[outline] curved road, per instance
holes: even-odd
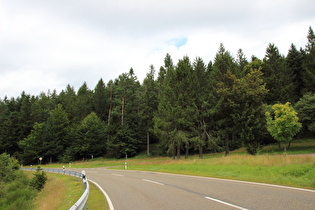
[[[92,180],[100,185],[110,197],[115,210],[136,210],[143,209],[147,210],[154,209],[172,210],[181,209],[267,209],[304,209],[315,209],[315,191],[303,189],[264,184],[201,177],[150,172],[126,170],[117,170],[102,168],[90,168],[85,169],[88,179]],[[84,169],[71,169],[80,172]]]

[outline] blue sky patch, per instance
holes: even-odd
[[[173,45],[178,48],[179,48],[187,43],[188,39],[189,38],[184,37],[180,37],[178,38],[174,38],[167,41],[167,42],[169,45]]]

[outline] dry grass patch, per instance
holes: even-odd
[[[40,210],[52,210],[57,209],[60,203],[60,201],[64,199],[66,194],[66,188],[65,190],[66,185],[63,179],[59,179],[53,176],[49,175],[48,174],[49,179],[45,185],[44,189],[40,192],[35,201],[35,206]]]
[[[83,187],[82,183],[73,177],[64,175],[47,173],[48,179],[43,189],[34,200],[34,205],[36,210],[58,210],[69,209],[81,196],[83,192]]]
[[[259,166],[281,166],[293,164],[315,163],[315,159],[313,156],[309,155],[299,155],[301,156],[293,155],[262,155],[258,156],[246,155],[235,155],[226,157],[219,158],[215,158],[211,160],[209,158],[209,163],[214,164],[235,165]]]

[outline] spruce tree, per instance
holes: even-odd
[[[286,67],[284,56],[281,55],[277,47],[273,44],[269,44],[266,50],[266,54],[264,60],[264,65],[263,69],[264,75],[264,80],[267,84],[267,88],[269,91],[266,97],[266,104],[273,104],[279,102],[284,103],[292,100],[291,97],[294,92],[294,72],[290,71],[291,69]]]
[[[100,79],[95,88],[92,96],[93,100],[93,108],[95,112],[103,121],[107,120],[108,108],[108,101],[106,89],[105,84],[103,81],[103,79]]]
[[[142,126],[146,132],[147,140],[147,154],[149,157],[150,153],[150,145],[152,138],[154,121],[153,121],[155,109],[156,111],[158,104],[158,91],[156,82],[154,78],[155,78],[155,69],[153,65],[150,65],[150,68],[143,82],[142,89],[142,97],[141,112]]]
[[[306,51],[304,62],[304,66],[303,64],[304,69],[303,76],[304,88],[303,93],[315,93],[315,35],[313,30],[310,26],[309,30],[307,38],[308,38],[308,42],[306,46],[305,53]]]
[[[293,44],[291,44],[291,45],[286,58],[286,68],[288,68],[288,71],[292,73],[293,75],[293,89],[290,101],[295,102],[302,96],[303,84],[302,74],[303,72],[303,63],[304,57],[302,53],[302,52],[297,50],[295,45]]]

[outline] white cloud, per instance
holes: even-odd
[[[31,0],[27,1],[11,0],[2,0],[0,6],[0,99],[6,95],[15,97],[23,91],[36,95],[49,89],[63,90],[68,83],[77,89],[86,81],[90,89],[94,88],[97,82],[101,77],[106,81],[117,78],[120,73],[127,72],[131,66],[141,82],[149,69],[149,65],[153,64],[157,71],[162,64],[167,52],[171,55],[175,63],[186,54],[192,61],[198,56],[203,58],[206,63],[213,59],[221,41],[232,54],[236,55],[238,49],[242,48],[249,59],[252,54],[262,58],[268,43],[273,42],[285,55],[292,42],[299,47],[304,47],[309,26],[315,22],[315,16],[312,9],[314,5],[313,1],[308,0],[270,1],[229,0],[221,1],[189,0],[185,1],[176,0],[172,1],[160,0],[148,1],[140,0],[136,1],[118,0],[69,0],[65,1],[57,0],[53,1]],[[187,38],[187,43],[178,44],[169,40]]]

